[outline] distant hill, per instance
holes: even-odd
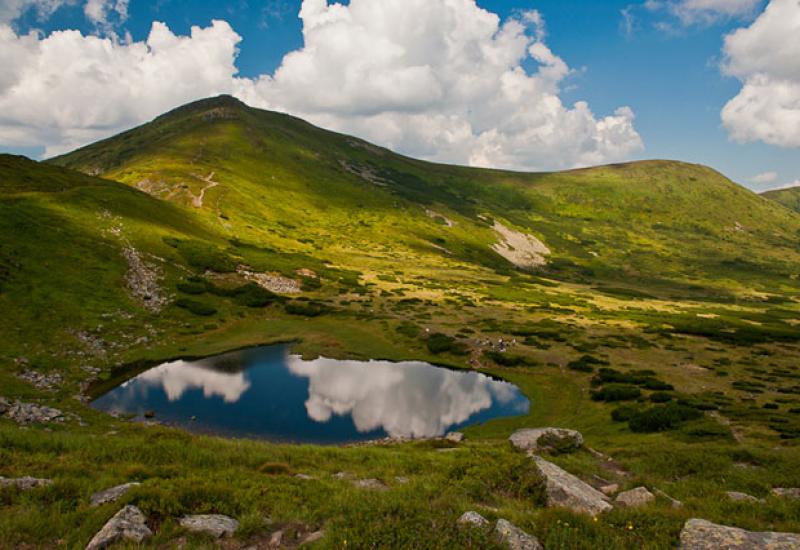
[[[769,199],[777,202],[795,211],[800,212],[800,186],[769,191],[762,193],[762,196]]]

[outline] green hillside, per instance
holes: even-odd
[[[355,138],[326,131],[289,116],[250,108],[227,96],[186,105],[135,129],[43,163],[8,155],[0,156],[0,398],[50,406],[81,418],[23,428],[0,415],[0,477],[35,475],[55,479],[54,485],[25,492],[0,487],[0,548],[82,547],[118,508],[88,506],[92,492],[134,479],[143,485],[119,501],[140,506],[155,532],[152,547],[210,548],[218,542],[180,529],[175,519],[185,513],[223,513],[243,523],[228,548],[264,547],[279,528],[292,548],[308,533],[324,530],[319,548],[493,548],[486,533],[457,527],[456,520],[466,509],[508,519],[539,538],[546,548],[674,548],[683,522],[692,516],[756,530],[800,531],[800,502],[769,496],[773,487],[800,487],[800,214],[732,183],[709,167],[669,161],[648,161],[553,173],[530,174],[433,164],[404,157]],[[472,368],[513,382],[532,400],[529,414],[470,427],[459,446],[433,441],[328,448],[220,439],[109,417],[83,403],[156,363],[178,357],[199,357],[274,342],[289,342],[305,357],[416,359],[454,368]],[[641,509],[618,508],[595,519],[543,506],[542,480],[526,457],[509,446],[507,438],[517,428],[555,426],[581,430],[590,450],[552,454],[548,459],[595,485],[598,477],[627,489],[645,485],[682,501],[678,509],[665,497]],[[387,491],[363,491],[334,476],[339,471],[388,483]],[[59,378],[54,388],[38,387],[25,380],[30,370]],[[766,500],[756,503],[731,501],[725,491],[743,491]],[[505,354],[488,349],[480,342],[514,342]]]
[[[800,212],[800,187],[790,187],[792,188],[773,190],[762,193],[762,196],[768,199],[779,203],[796,212]]]

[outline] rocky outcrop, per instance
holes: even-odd
[[[752,532],[733,527],[718,525],[702,519],[690,519],[685,524],[680,534],[680,543],[679,550],[747,550],[758,549],[781,550],[795,550],[800,547],[800,534],[768,532]]]
[[[463,513],[456,522],[460,525],[463,525],[479,527],[485,527],[489,525],[489,521],[485,519],[482,515],[474,511],[468,511]]]
[[[585,443],[581,434],[574,430],[549,427],[544,428],[524,429],[514,432],[509,439],[513,446],[519,449],[536,452],[551,449],[556,445],[565,443],[579,449]]]
[[[58,409],[29,403],[24,403],[17,401],[10,405],[5,412],[5,415],[10,418],[18,424],[23,425],[54,422],[63,422],[65,419],[64,413]]]
[[[120,485],[95,493],[91,497],[91,506],[99,506],[103,504],[115,502],[133,488],[141,484],[137,482],[131,482]]]
[[[125,507],[112,517],[92,539],[87,546],[85,550],[102,550],[117,542],[126,541],[140,543],[145,539],[152,536],[152,531],[147,527],[145,517],[139,508],[130,505]]]
[[[52,390],[61,386],[63,379],[60,374],[54,373],[45,374],[32,370],[27,370],[20,374],[19,378],[29,383],[39,390]]]
[[[495,220],[493,227],[499,239],[497,243],[492,246],[493,250],[520,269],[534,269],[546,265],[547,261],[546,257],[552,253],[547,246],[534,236],[511,229]]]
[[[494,531],[495,535],[500,542],[505,545],[511,550],[545,550],[537,538],[530,535],[506,520],[498,520]]]
[[[546,482],[547,506],[566,508],[579,513],[586,513],[594,516],[612,509],[612,505],[607,502],[607,497],[586,483],[552,463],[551,463],[536,455],[532,457]]]
[[[248,270],[245,266],[237,266],[237,273],[247,280],[255,283],[267,290],[279,294],[295,294],[301,292],[300,283],[295,280],[275,274],[256,272]]]
[[[211,514],[209,515],[190,515],[180,518],[179,523],[182,527],[192,532],[207,534],[216,538],[221,538],[227,536],[232,536],[239,527],[239,521],[224,515]]]
[[[19,478],[7,478],[0,476],[0,488],[14,487],[15,488],[22,491],[26,491],[35,488],[52,485],[53,481],[49,479],[35,478],[27,476]]]
[[[655,501],[656,496],[644,487],[638,487],[618,494],[615,500],[615,504],[621,507],[633,508],[643,506]]]

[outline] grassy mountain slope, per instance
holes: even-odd
[[[467,509],[510,520],[541,539],[546,548],[672,548],[685,519],[697,517],[750,529],[800,531],[800,503],[769,496],[771,487],[800,487],[800,281],[800,215],[735,185],[708,167],[656,160],[542,175],[440,165],[417,161],[284,115],[252,109],[223,96],[182,107],[138,128],[45,163],[0,154],[0,366],[0,396],[57,407],[84,420],[22,428],[0,416],[0,476],[36,475],[55,479],[55,485],[25,493],[0,488],[0,548],[82,547],[118,506],[89,507],[87,498],[94,491],[135,479],[143,484],[120,501],[141,507],[155,531],[152,546],[211,547],[215,541],[183,531],[174,519],[184,513],[225,513],[243,521],[231,547],[265,544],[277,529],[303,533],[325,529],[319,547],[491,548],[488,533],[459,529],[454,520]],[[202,437],[161,426],[149,427],[100,414],[79,402],[167,358],[201,356],[280,340],[307,356],[425,360],[503,377],[517,384],[533,402],[528,416],[495,420],[466,430],[468,440],[447,453],[431,442],[326,449]],[[506,439],[514,429],[550,425],[581,429],[589,446],[614,458],[613,462],[585,450],[550,458],[590,482],[597,475],[626,489],[644,485],[664,491],[685,504],[677,510],[664,498],[642,509],[618,509],[596,520],[542,507],[541,482],[525,457],[511,450]],[[551,250],[546,266],[519,270],[492,248],[499,238],[494,222],[539,239]],[[300,292],[277,297],[249,284],[247,272],[268,275],[299,285]],[[333,476],[340,471],[388,482],[386,492],[365,492]],[[54,389],[39,389],[23,380],[29,370],[62,377]],[[730,489],[765,497],[764,503],[735,503],[724,495]],[[666,401],[691,420],[657,423]],[[500,354],[481,342],[516,342]]]
[[[800,187],[792,187],[792,188],[773,190],[762,193],[762,196],[768,199],[779,203],[796,212],[800,212]]]

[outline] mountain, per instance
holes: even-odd
[[[0,154],[0,548],[83,547],[123,503],[138,506],[154,534],[144,547],[208,546],[210,540],[179,526],[183,514],[226,514],[242,522],[227,548],[269,547],[282,538],[292,548],[311,537],[330,548],[500,548],[490,529],[459,526],[460,514],[473,509],[492,519],[508,518],[550,548],[675,548],[686,519],[699,518],[760,531],[800,531],[800,508],[771,488],[800,487],[800,213],[742,188],[707,166],[656,160],[549,173],[525,173],[451,166],[419,161],[283,114],[257,110],[225,95],[178,108],[140,127],[45,162]],[[225,382],[234,379],[240,395],[251,387],[248,373],[226,358],[220,370],[186,366],[175,359],[204,358],[247,347],[288,342],[304,358],[411,360],[477,372],[514,384],[531,402],[527,413],[468,426],[465,440],[396,441],[328,448],[212,437],[97,411],[88,402],[118,385],[130,397],[163,383],[169,396],[226,401]],[[315,423],[356,405],[347,389],[359,394],[363,421],[404,410],[403,422],[434,405],[447,413],[486,405],[483,392],[462,375],[431,378],[454,390],[437,399],[437,388],[419,387],[400,408],[392,394],[399,368],[391,376],[352,370],[346,380],[331,369],[317,384],[339,397],[328,402],[300,384],[288,390]],[[620,507],[593,520],[582,514],[552,509],[542,469],[508,442],[515,430],[548,426],[580,430],[588,450],[552,433],[540,455],[591,484],[629,489],[643,484],[659,495],[656,503],[635,509]],[[118,502],[89,507],[93,493],[131,480],[139,483]],[[124,383],[163,362],[172,362],[172,378],[143,378],[145,385]],[[725,492],[746,490],[764,501],[756,504],[732,501]],[[26,475],[53,479],[53,484],[27,489]],[[187,423],[205,421],[186,410]]]
[[[763,192],[761,195],[766,198],[779,203],[796,212],[800,212],[800,186],[794,187]]]

